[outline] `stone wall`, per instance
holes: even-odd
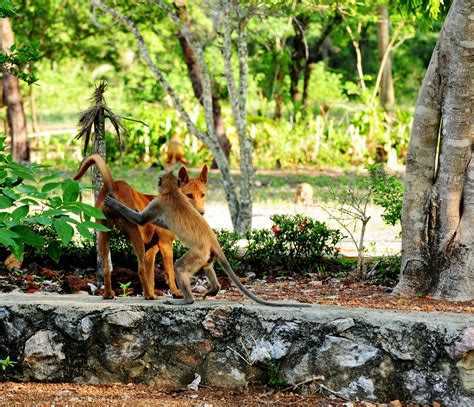
[[[325,378],[310,385],[315,390],[319,383],[350,399],[377,401],[400,400],[418,402],[440,401],[449,406],[469,406],[474,400],[474,315],[372,310],[316,305],[308,309],[283,308],[279,309],[254,305],[210,300],[183,307],[166,306],[160,301],[126,298],[107,301],[91,296],[1,295],[0,300],[0,360],[9,355],[17,364],[0,375],[3,380],[38,381],[61,381],[98,384],[117,383],[142,383],[158,386],[181,386],[190,383],[198,372],[204,385],[224,387],[236,387],[278,376],[287,383],[299,383],[320,374]]]

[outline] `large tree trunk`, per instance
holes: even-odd
[[[182,34],[180,30],[177,30],[177,35],[183,52],[184,58],[188,71],[188,75],[192,85],[195,96],[202,105],[203,101],[202,94],[202,81],[200,69],[193,49],[187,40]],[[219,98],[212,89],[212,104],[213,116],[217,139],[222,149],[227,160],[229,159],[231,148],[231,144],[226,134]],[[190,31],[190,17],[184,1],[180,0],[175,0],[174,4],[177,14],[180,18],[184,26]],[[212,167],[217,168],[215,161],[214,160]]]
[[[474,52],[474,21],[472,17],[473,0],[454,0],[445,22],[428,68],[416,107],[407,162],[402,221],[402,256],[401,279],[394,293],[411,294],[422,292],[450,299],[469,300],[474,298],[474,259],[473,255],[474,229],[474,125],[472,113],[474,90],[472,75]]]
[[[30,156],[26,120],[22,99],[20,91],[19,79],[15,76],[3,71],[3,84],[4,100],[7,107],[7,113],[11,143],[12,155],[15,161],[30,161]],[[7,17],[0,19],[0,34],[1,48],[4,53],[9,53],[9,49],[14,43],[14,35],[10,21]]]
[[[383,69],[380,90],[380,103],[384,110],[389,111],[393,110],[395,100],[392,74],[391,57],[392,56],[388,55]],[[378,10],[379,17],[377,24],[377,39],[379,60],[381,62],[389,45],[390,39],[388,6],[381,6]]]

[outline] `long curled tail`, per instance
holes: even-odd
[[[97,154],[92,154],[83,161],[77,173],[72,179],[77,180],[81,178],[90,166],[94,164],[96,165],[102,177],[102,181],[106,186],[108,192],[111,192],[115,190],[115,186],[114,181],[111,175],[110,170],[103,158]]]
[[[273,302],[264,300],[258,297],[253,294],[243,285],[238,277],[232,269],[225,256],[221,250],[220,253],[216,253],[216,258],[219,263],[223,268],[228,276],[241,292],[250,299],[260,304],[268,306],[281,307],[311,307],[311,305],[302,303],[286,302]]]

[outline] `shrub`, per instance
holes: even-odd
[[[6,152],[5,143],[5,137],[0,137],[0,245],[8,249],[18,258],[22,258],[25,246],[32,246],[41,250],[45,245],[45,239],[34,231],[34,225],[50,226],[59,239],[51,239],[46,248],[48,255],[55,260],[59,259],[61,243],[66,246],[71,240],[74,233],[74,227],[84,237],[93,240],[92,229],[109,230],[103,226],[90,220],[91,217],[104,218],[102,212],[91,206],[77,201],[80,193],[80,183],[71,179],[59,180],[60,172],[34,163],[31,167],[13,162],[12,156]],[[74,219],[71,215],[81,216],[85,221]]]
[[[337,256],[340,250],[337,245],[343,237],[340,231],[329,228],[326,224],[303,215],[274,215],[270,217],[273,222],[271,230],[264,229],[247,232],[246,236],[249,242],[247,252],[243,259],[264,273],[275,268],[291,272],[311,272],[317,269],[319,263],[324,256],[332,257]]]

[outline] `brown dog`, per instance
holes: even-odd
[[[166,162],[167,166],[171,166],[177,163],[177,162],[181,162],[182,164],[186,164],[187,162],[184,156],[182,145],[177,135],[173,135],[170,140],[168,144],[167,151],[167,158]]]
[[[173,262],[173,243],[175,236],[172,231],[150,224],[141,226],[129,221],[104,205],[104,200],[108,193],[113,194],[118,200],[126,205],[139,211],[143,210],[155,196],[140,193],[123,180],[114,181],[108,167],[100,155],[94,154],[85,159],[74,178],[75,180],[80,179],[91,165],[96,164],[102,177],[103,183],[95,206],[104,212],[106,220],[97,219],[98,222],[103,224],[110,228],[115,227],[128,236],[138,260],[138,272],[144,295],[146,299],[157,299],[154,290],[154,272],[155,256],[159,250],[161,253],[166,281],[173,296],[179,297],[183,296],[176,286]],[[181,182],[181,190],[198,212],[204,215],[204,205],[208,175],[208,169],[206,164],[198,177],[190,179],[184,166],[179,171],[179,178]],[[110,232],[99,232],[98,243],[98,249],[103,265],[105,290],[103,296],[104,300],[114,298],[111,282],[111,272],[112,266],[110,258]]]

